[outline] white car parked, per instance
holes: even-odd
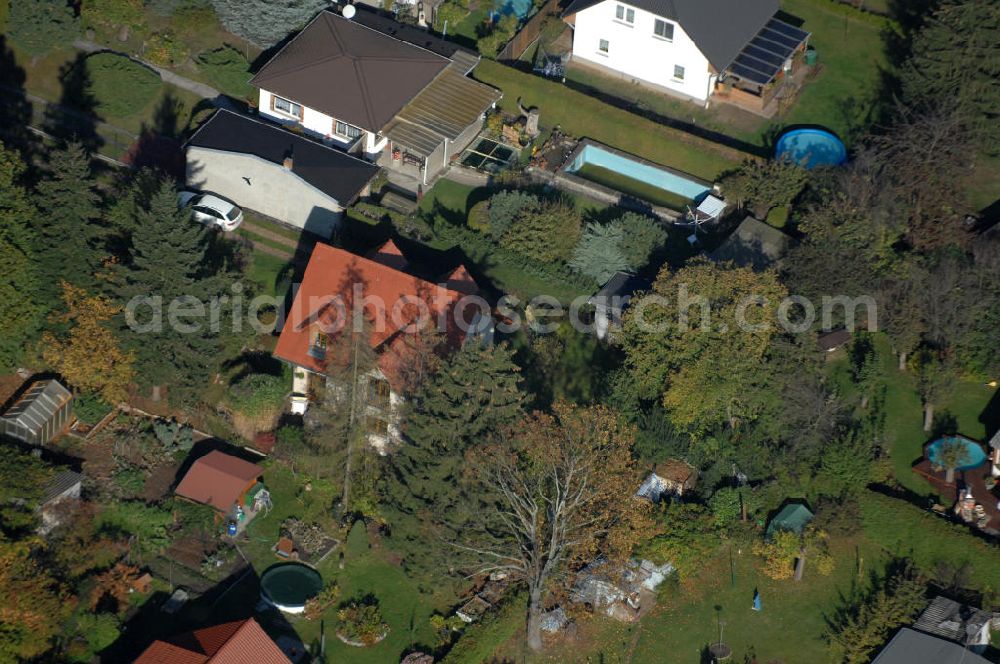
[[[204,224],[216,227],[224,231],[231,231],[237,228],[243,221],[243,214],[241,209],[228,201],[212,194],[181,191],[178,195],[178,203],[180,208],[189,208],[194,219]]]

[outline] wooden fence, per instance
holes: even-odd
[[[545,4],[527,21],[521,29],[504,47],[497,56],[497,61],[509,63],[517,61],[523,54],[539,37],[546,19],[552,16],[558,17],[561,12],[560,0],[548,0]]]

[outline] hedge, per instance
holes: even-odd
[[[861,499],[861,515],[864,532],[868,538],[893,554],[908,557],[921,568],[930,569],[943,561],[953,567],[968,565],[969,577],[977,588],[1000,591],[1000,549],[971,534],[967,527],[944,519],[904,501],[873,492],[867,492]]]
[[[129,116],[142,110],[149,104],[160,90],[162,83],[159,75],[150,69],[123,56],[105,52],[88,56],[84,62],[91,82],[90,91],[95,101],[98,112],[104,116],[117,117]]]

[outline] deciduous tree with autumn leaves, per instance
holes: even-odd
[[[107,402],[112,404],[124,401],[133,377],[134,353],[122,349],[107,323],[123,309],[102,295],[90,295],[79,287],[63,282],[63,298],[67,311],[55,318],[59,322],[70,326],[64,337],[48,333],[43,336],[43,356],[46,362],[62,375],[75,388],[82,391],[97,393]]]

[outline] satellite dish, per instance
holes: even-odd
[[[343,17],[349,20],[355,16],[356,12],[356,8],[351,4],[345,4],[342,10]]]

